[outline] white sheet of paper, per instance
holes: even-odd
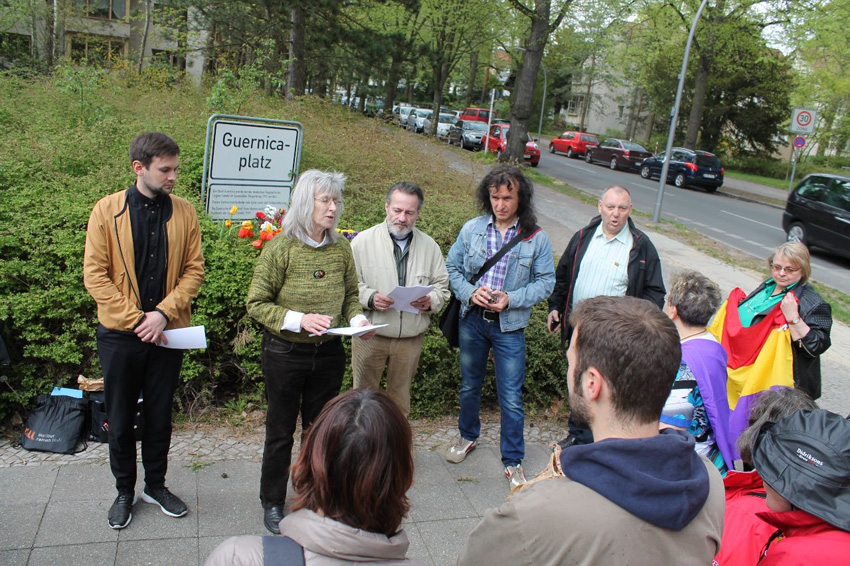
[[[398,286],[387,295],[395,301],[390,308],[411,313],[417,314],[421,312],[410,304],[426,295],[434,288],[432,284],[428,286],[410,286],[412,287]]]
[[[168,341],[168,344],[159,344],[163,347],[173,349],[190,349],[207,348],[207,343],[204,325],[162,331]]]
[[[376,329],[388,326],[388,324],[380,324],[378,325],[368,325],[353,327],[341,327],[328,329],[325,333],[343,336],[359,336]],[[310,336],[316,336],[319,334],[310,334]]]

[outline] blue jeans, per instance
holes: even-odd
[[[480,434],[480,410],[481,392],[487,366],[489,352],[492,347],[495,364],[496,385],[501,413],[500,447],[503,466],[514,466],[520,463],[524,457],[524,413],[522,397],[522,387],[525,377],[525,342],[524,329],[502,333],[498,321],[488,322],[482,318],[479,311],[473,310],[460,321],[459,327],[461,382],[460,401],[459,430],[462,438],[476,441]]]

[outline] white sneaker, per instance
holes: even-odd
[[[463,461],[468,453],[472,451],[476,446],[476,442],[472,440],[468,440],[460,438],[447,450],[446,457],[447,461],[454,463],[459,463]]]
[[[521,464],[516,465],[518,466],[509,466],[505,468],[505,475],[509,480],[511,488],[517,487],[526,483],[526,480]]]

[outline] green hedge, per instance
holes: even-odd
[[[96,306],[82,285],[82,260],[87,220],[93,204],[102,196],[129,186],[135,180],[126,160],[131,137],[142,131],[159,130],[171,133],[181,146],[181,175],[175,192],[195,203],[200,213],[207,278],[193,306],[193,323],[206,325],[210,347],[185,356],[178,399],[187,413],[236,398],[260,399],[263,392],[259,350],[261,330],[245,316],[245,296],[258,252],[204,215],[199,198],[205,128],[208,117],[215,112],[205,101],[208,93],[165,83],[148,84],[130,74],[63,68],[50,79],[25,79],[0,75],[0,196],[0,317],[6,324],[4,335],[13,357],[13,366],[0,369],[0,419],[32,404],[33,398],[57,385],[74,386],[77,375],[100,377],[95,340]],[[417,182],[426,190],[426,205],[419,225],[447,251],[465,220],[474,214],[472,197],[474,181],[447,166],[437,152],[422,151],[422,140],[320,100],[280,101],[251,94],[240,99],[240,114],[301,121],[306,126],[302,168],[329,168],[345,172],[349,178],[342,227],[362,230],[383,219],[383,194],[392,183],[406,178]],[[457,355],[432,328],[427,337],[413,391],[412,415],[441,416],[456,410],[459,379]],[[565,395],[564,362],[556,336],[546,334],[543,305],[535,309],[528,333],[527,403],[531,411],[559,404]],[[495,402],[491,368],[484,399]]]

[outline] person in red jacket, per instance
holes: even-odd
[[[758,561],[762,550],[776,529],[758,517],[758,513],[770,511],[766,504],[766,495],[761,477],[757,471],[743,471],[729,470],[724,479],[726,498],[723,533],[720,550],[715,557],[713,566],[754,566]],[[742,460],[747,466],[752,467],[751,446],[764,424],[775,422],[802,409],[817,409],[817,405],[807,394],[798,389],[787,387],[781,387],[763,392],[749,416],[749,426],[739,437],[736,444]]]
[[[762,551],[758,566],[793,566],[801,564],[846,565],[850,559],[850,421],[826,410],[802,410],[773,424],[764,425],[755,441],[752,454],[754,463],[764,482],[767,505],[771,511],[757,514],[760,518],[777,529]]]

